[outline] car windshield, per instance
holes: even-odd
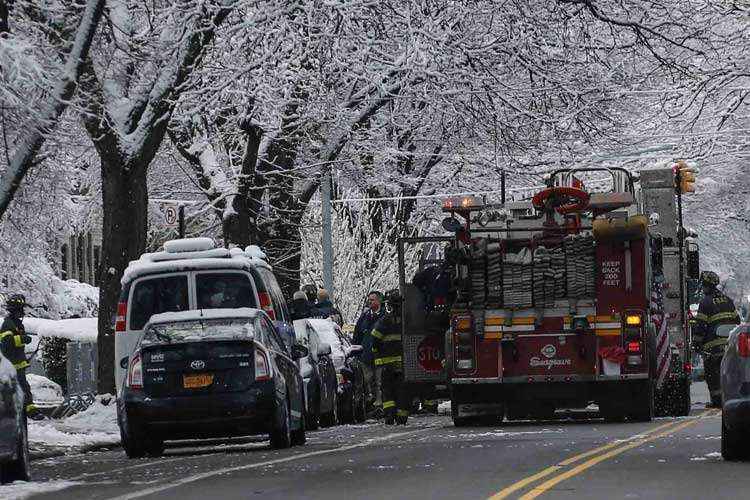
[[[211,339],[253,339],[255,334],[255,329],[251,320],[247,318],[238,318],[234,319],[206,320],[184,321],[154,325],[148,328],[141,343],[145,344],[177,342]]]

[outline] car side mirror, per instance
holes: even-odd
[[[360,355],[363,352],[364,348],[360,345],[351,345],[348,350],[347,355],[347,357],[351,357]]]
[[[318,356],[326,356],[331,354],[332,353],[332,349],[329,343],[321,343],[319,347],[317,352]]]
[[[309,356],[309,349],[301,344],[294,344],[292,347],[292,355],[293,359],[297,360]]]
[[[129,358],[130,357],[126,356],[122,358],[121,359],[119,364],[122,369],[126,369],[128,368]]]

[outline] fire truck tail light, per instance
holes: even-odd
[[[471,316],[458,316],[454,317],[454,330],[459,331],[470,331],[472,327],[472,320]]]
[[[746,332],[738,334],[738,341],[737,339],[738,347],[738,352],[741,357],[750,357],[750,333]]]
[[[631,314],[626,316],[625,321],[626,325],[631,326],[641,326],[642,322],[642,319],[640,315]]]

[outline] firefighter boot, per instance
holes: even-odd
[[[396,414],[395,420],[398,425],[406,425],[408,420],[409,412],[406,410],[398,410]]]
[[[396,414],[395,401],[391,400],[389,401],[384,401],[383,404],[384,420],[386,425],[394,425],[395,415]]]
[[[423,400],[421,405],[422,409],[425,413],[432,414],[438,414],[438,404],[437,400],[426,399]]]

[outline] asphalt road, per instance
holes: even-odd
[[[569,418],[545,422],[511,422],[491,427],[454,428],[448,416],[416,417],[405,427],[388,427],[380,423],[340,427],[309,433],[308,445],[278,452],[269,449],[266,442],[253,440],[214,443],[210,446],[170,448],[162,459],[127,460],[121,449],[33,462],[39,499],[164,498],[177,500],[224,498],[390,499],[395,498],[491,498],[636,499],[747,498],[749,464],[723,462],[720,457],[720,412],[702,408],[703,392],[697,387],[691,417],[658,419],[650,423],[609,424],[594,418]]]

